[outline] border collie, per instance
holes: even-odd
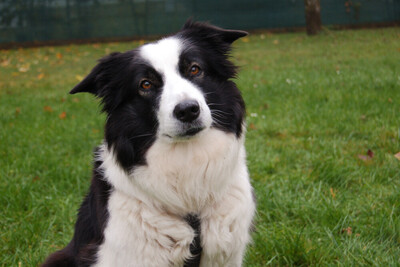
[[[103,110],[107,115],[104,142],[95,150],[93,176],[90,189],[80,208],[72,241],[63,249],[49,256],[43,266],[134,266],[143,267],[158,266],[241,266],[246,246],[250,240],[250,230],[255,210],[255,205],[247,168],[244,143],[245,127],[245,106],[240,92],[232,80],[236,74],[236,66],[229,60],[232,42],[248,34],[243,31],[222,29],[205,23],[188,21],[177,34],[123,53],[113,53],[101,59],[88,76],[71,90],[71,94],[89,92],[101,99]]]

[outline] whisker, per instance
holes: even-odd
[[[227,117],[222,116],[224,115],[213,113],[212,115],[215,117],[223,119]]]
[[[209,106],[222,106],[225,104],[212,103],[208,103]]]
[[[218,124],[223,125],[229,125],[229,123],[220,121],[220,120],[214,117],[213,120],[215,122]]]
[[[221,110],[214,110],[216,109],[210,111],[213,113],[214,111],[214,113],[218,113],[222,114],[233,115],[231,113],[225,112]]]
[[[146,133],[148,134],[143,134],[134,136],[129,138],[129,140],[131,140],[137,138],[149,136],[152,136],[154,134],[152,133]]]
[[[204,95],[214,94],[216,92],[206,92],[208,93],[204,93]]]

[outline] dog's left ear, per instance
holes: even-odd
[[[112,75],[112,70],[115,69],[115,66],[118,66],[119,61],[118,59],[121,53],[115,52],[99,60],[99,62],[85,78],[70,91],[70,94],[85,92],[91,93],[97,96],[102,96],[102,91],[110,82]]]
[[[220,28],[207,23],[195,22],[190,19],[184,24],[182,31],[186,32],[191,33],[203,39],[216,39],[225,43],[230,44],[240,38],[248,35],[248,32],[239,30],[229,30]]]

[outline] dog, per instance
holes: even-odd
[[[246,162],[245,141],[245,105],[240,92],[232,79],[237,75],[237,69],[230,59],[231,46],[234,41],[247,35],[245,31],[223,29],[207,23],[188,20],[180,31],[175,34],[124,53],[115,52],[101,59],[88,76],[72,89],[71,94],[86,92],[93,94],[101,100],[103,112],[107,115],[104,142],[95,149],[93,174],[90,189],[79,210],[72,241],[63,249],[50,255],[42,266],[136,266],[140,267],[163,266],[241,266],[246,248],[251,239],[252,222],[255,212],[255,203]]]

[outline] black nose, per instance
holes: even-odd
[[[194,100],[185,100],[175,106],[173,113],[175,117],[179,120],[183,122],[191,122],[198,118],[198,117],[200,113],[200,108],[198,102]]]

